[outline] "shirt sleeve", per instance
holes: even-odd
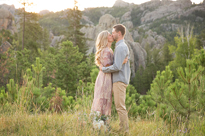
[[[114,56],[114,64],[108,67],[103,67],[102,70],[104,73],[112,73],[120,71],[122,67],[124,59],[128,56],[128,55],[127,51],[123,48],[117,47],[119,48],[114,49],[116,50]]]

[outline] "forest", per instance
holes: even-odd
[[[16,13],[20,17],[18,32],[13,34],[8,30],[4,29],[0,30],[0,121],[0,135],[121,135],[116,132],[119,122],[113,99],[111,124],[112,128],[109,132],[101,130],[92,130],[92,122],[89,116],[90,111],[94,94],[94,88],[99,69],[94,63],[95,53],[87,54],[86,39],[80,30],[85,24],[82,19],[83,15],[89,16],[94,24],[97,24],[100,17],[101,10],[111,14],[115,17],[120,17],[126,12],[127,8],[121,10],[117,7],[111,8],[94,8],[87,12],[80,11],[76,5],[73,9],[44,15],[25,11],[25,8],[19,9]],[[164,36],[167,40],[163,47],[159,49],[152,49],[146,45],[145,50],[147,54],[146,61],[146,67],[140,67],[131,80],[126,90],[126,106],[129,115],[130,135],[205,135],[205,64],[205,27],[204,22],[194,22],[196,15],[205,19],[205,12],[200,12],[196,11],[192,15],[171,21],[182,23],[186,19],[186,25],[177,31],[165,32],[159,24],[166,22],[166,18],[159,19],[153,22],[150,26],[151,29]],[[56,35],[65,35],[65,38],[54,47],[50,46],[50,40],[49,36],[50,29]],[[140,25],[140,20],[136,15],[142,12],[137,5],[131,13],[133,25],[136,26]],[[57,18],[62,15],[61,21]],[[142,39],[135,39],[136,42]]]

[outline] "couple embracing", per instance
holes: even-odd
[[[111,116],[112,96],[112,92],[114,96],[114,101],[117,112],[119,116],[120,122],[120,131],[124,132],[129,133],[128,115],[125,104],[126,93],[126,89],[129,83],[130,79],[131,69],[130,71],[129,52],[128,46],[125,43],[124,38],[126,30],[125,26],[121,24],[116,24],[118,25],[113,26],[112,34],[105,30],[100,33],[99,34],[97,38],[96,44],[96,48],[95,63],[100,69],[95,83],[94,98],[91,110],[93,112],[99,113],[97,114],[101,116],[106,116],[108,117]],[[116,41],[115,49],[113,54],[111,47],[113,41]],[[107,118],[106,123],[109,123],[108,118]]]

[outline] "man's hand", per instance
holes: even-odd
[[[123,62],[123,64],[127,63],[128,59],[128,57],[126,57]]]

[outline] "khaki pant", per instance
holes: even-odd
[[[120,130],[127,132],[129,132],[128,116],[128,115],[125,104],[126,92],[126,87],[129,86],[121,82],[115,82],[113,85],[114,100],[116,108],[117,111],[119,116],[120,122]]]

